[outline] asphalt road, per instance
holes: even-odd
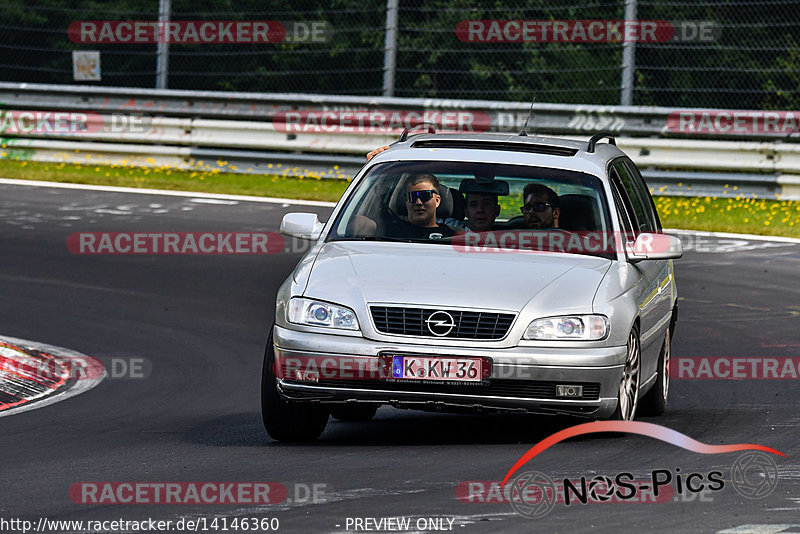
[[[669,407],[665,416],[641,420],[661,424],[708,444],[758,443],[780,450],[778,487],[761,500],[743,498],[728,483],[723,490],[661,503],[606,503],[559,505],[541,519],[522,518],[506,503],[463,503],[456,498],[456,487],[463,481],[500,481],[515,461],[536,442],[576,421],[540,417],[448,415],[382,408],[371,423],[331,422],[320,440],[308,445],[273,443],[261,427],[259,398],[261,365],[277,289],[299,258],[300,252],[244,256],[85,256],[70,254],[65,243],[73,231],[277,231],[282,215],[290,211],[316,211],[324,218],[330,209],[259,203],[211,204],[187,198],[0,185],[0,334],[71,348],[102,361],[144,359],[150,371],[146,377],[108,378],[90,391],[42,408],[0,418],[0,519],[95,520],[278,517],[281,531],[307,533],[345,532],[349,518],[410,517],[414,528],[419,518],[452,519],[455,532],[581,532],[596,528],[618,531],[713,532],[749,525],[800,523],[800,411],[797,380],[673,380]],[[689,238],[690,249],[675,266],[682,301],[672,356],[745,357],[797,357],[800,347],[800,244]],[[648,437],[627,434],[590,436],[559,443],[526,466],[560,480],[628,472],[645,481],[654,469],[702,473],[720,470],[727,480],[738,453],[703,455]],[[73,503],[68,494],[72,484],[91,481],[163,482],[172,481],[269,481],[284,484],[289,500],[273,505],[105,505]],[[317,499],[304,499],[307,487],[317,484]]]

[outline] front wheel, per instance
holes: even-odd
[[[278,390],[275,372],[275,361],[273,341],[271,332],[266,349],[262,374],[261,402],[262,406],[262,420],[267,433],[274,439],[281,441],[311,441],[317,439],[325,429],[329,416],[328,408],[306,402],[293,401],[284,399]]]
[[[671,354],[671,328],[667,328],[663,345],[660,354],[658,364],[658,372],[656,382],[642,400],[641,409],[642,413],[655,416],[663,414],[666,408],[668,399],[670,378],[669,375],[669,369]]]
[[[632,421],[636,415],[640,384],[641,351],[640,344],[638,327],[634,326],[629,335],[627,346],[627,354],[626,361],[620,381],[618,392],[618,402],[617,407],[611,419],[616,420]]]

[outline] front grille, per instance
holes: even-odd
[[[481,384],[469,385],[455,385],[424,383],[408,381],[397,382],[376,380],[321,380],[317,383],[303,382],[308,385],[317,385],[332,388],[378,390],[432,393],[444,393],[480,396],[491,396],[520,398],[563,399],[556,396],[556,386],[565,382],[525,380],[492,379],[488,385]],[[568,382],[572,385],[583,385],[583,396],[567,400],[598,400],[600,393],[600,383],[580,383]]]
[[[515,317],[515,314],[509,314],[489,312],[478,312],[458,310],[441,310],[414,308],[371,306],[370,308],[376,329],[382,333],[414,336],[482,340],[498,340],[505,337]],[[436,335],[431,331],[426,321],[433,315],[442,312],[449,314],[453,321],[454,327],[444,335]],[[438,314],[436,318],[447,317]]]

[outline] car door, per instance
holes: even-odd
[[[630,159],[626,159],[622,161],[630,173],[632,182],[642,201],[642,207],[650,224],[650,231],[654,233],[662,233],[663,229],[652,197],[642,176],[635,164]],[[674,305],[677,298],[677,293],[674,282],[674,274],[672,260],[662,260],[658,263],[664,263],[660,277],[660,285],[659,314],[662,322],[667,321],[671,316]],[[659,324],[662,336],[665,329]]]
[[[650,225],[651,231],[655,233],[662,233],[663,229],[651,194],[641,174],[635,164],[627,158],[622,161],[630,173],[632,183],[642,201],[642,206]],[[658,304],[660,322],[668,322],[671,317],[677,296],[677,292],[674,280],[673,260],[662,260],[658,263],[664,263],[660,275],[660,296]],[[659,331],[662,338],[666,329],[663,324],[659,324]]]
[[[632,270],[638,274],[640,280],[635,289],[635,293],[640,312],[640,336],[642,352],[642,377],[643,383],[656,372],[659,353],[670,310],[670,290],[669,285],[671,278],[669,260],[644,260],[631,265]],[[632,228],[632,240],[642,232],[655,233],[660,232],[660,225],[651,207],[650,198],[644,199],[634,176],[625,159],[620,159],[613,162],[609,171],[612,187],[619,199]]]

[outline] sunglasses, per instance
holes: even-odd
[[[520,208],[522,213],[528,213],[532,211],[539,212],[543,212],[548,207],[555,207],[549,203],[541,202],[537,202],[532,205],[526,204]]]
[[[421,191],[413,191],[407,193],[407,202],[412,204],[416,203],[416,200],[419,199],[424,203],[425,203],[432,199],[438,192],[434,190],[423,190]]]

